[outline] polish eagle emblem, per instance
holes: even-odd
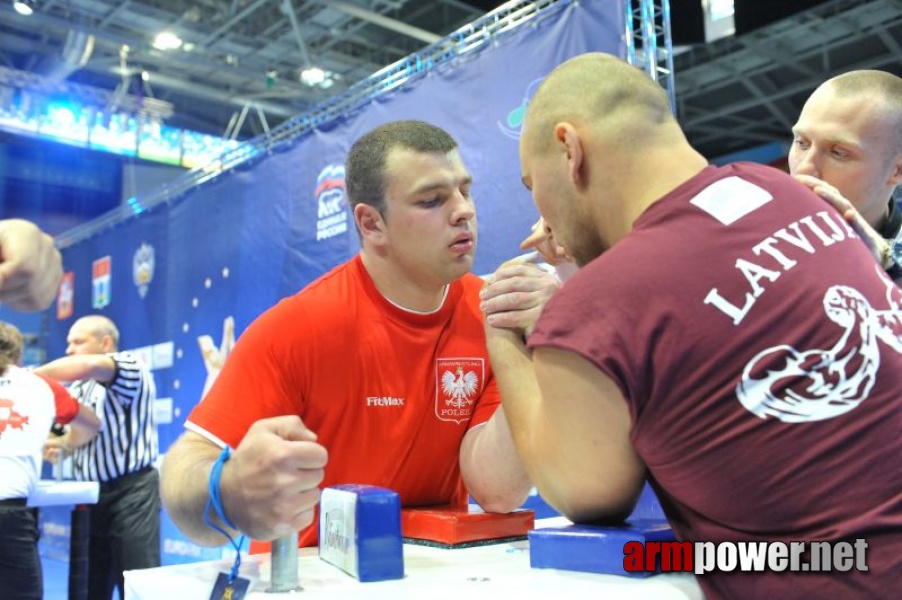
[[[462,367],[458,366],[454,372],[450,371],[445,371],[441,378],[442,390],[448,397],[445,403],[459,408],[470,402],[468,398],[478,390],[478,378],[475,372],[471,371],[464,371]]]

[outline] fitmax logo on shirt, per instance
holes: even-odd
[[[380,407],[401,406],[405,406],[405,399],[400,397],[380,396],[370,396],[366,398],[366,405],[369,407]]]

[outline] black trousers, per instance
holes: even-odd
[[[4,600],[43,600],[43,584],[41,563],[37,545],[39,536],[37,509],[26,507],[24,499],[18,501],[12,500],[0,501],[0,597]]]
[[[88,600],[111,600],[114,587],[119,588],[119,597],[124,599],[124,581],[123,572],[127,570],[149,568],[160,566],[160,517],[159,474],[154,468],[150,467],[109,482],[100,483],[99,503],[90,507],[90,523],[88,577]]]

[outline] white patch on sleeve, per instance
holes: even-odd
[[[709,186],[690,200],[690,203],[706,212],[725,225],[730,225],[744,216],[754,211],[773,199],[772,195],[764,189],[754,184],[735,176],[731,176],[718,181]]]

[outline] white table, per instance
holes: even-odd
[[[68,592],[69,600],[82,600],[87,598],[87,552],[89,521],[87,505],[97,503],[99,495],[99,482],[48,480],[39,480],[34,491],[29,495],[27,505],[31,507],[38,507],[68,505],[72,506],[70,521],[70,547]]]
[[[99,494],[99,486],[98,482],[73,481],[39,480],[34,491],[29,495],[27,503],[28,507],[34,507],[68,505],[93,504],[97,503]]]
[[[530,568],[528,541],[452,550],[404,544],[405,577],[399,580],[361,583],[330,564],[319,559],[315,548],[300,549],[299,578],[303,591],[283,594],[265,593],[269,585],[270,567],[268,554],[252,556],[242,562],[242,575],[248,574],[255,579],[247,600],[273,600],[278,597],[339,599],[364,598],[368,600],[495,600],[520,597],[536,597],[578,599],[703,600],[703,594],[692,574],[662,574],[641,578]],[[218,573],[231,567],[230,561],[213,561],[125,572],[125,600],[172,600],[176,598],[209,598]]]

